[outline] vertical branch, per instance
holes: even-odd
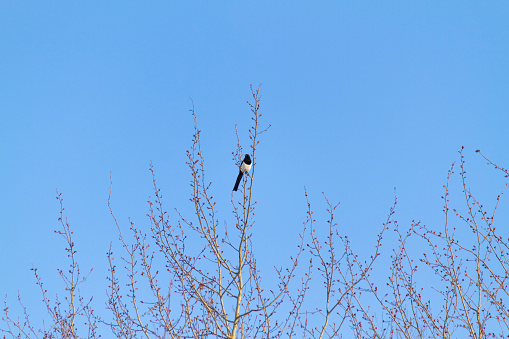
[[[108,206],[112,217],[119,233],[119,238],[125,251],[128,255],[127,258],[122,258],[126,265],[125,268],[128,273],[129,281],[128,285],[130,289],[130,302],[134,309],[136,316],[136,320],[131,319],[127,307],[116,304],[120,302],[119,290],[120,290],[119,286],[114,275],[115,271],[115,267],[113,264],[113,255],[110,246],[110,250],[108,253],[108,258],[110,265],[110,271],[111,275],[110,279],[111,287],[111,295],[109,296],[110,302],[109,300],[110,309],[114,312],[116,320],[121,332],[125,332],[129,337],[132,330],[131,324],[136,324],[139,329],[143,332],[146,338],[150,338],[147,328],[143,322],[137,299],[137,282],[136,278],[137,272],[136,268],[137,264],[135,256],[139,246],[137,244],[129,246],[124,238],[122,231],[118,223],[111,206],[111,193],[112,187],[111,172],[110,174],[110,187],[108,199]],[[130,222],[130,229],[133,233],[134,237],[138,241],[139,239],[133,222]],[[127,325],[129,325],[124,328],[121,327]]]

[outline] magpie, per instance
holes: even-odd
[[[237,191],[239,185],[242,178],[243,174],[248,172],[251,168],[252,166],[252,162],[250,156],[247,154],[246,154],[242,163],[240,167],[239,172],[233,191]]]

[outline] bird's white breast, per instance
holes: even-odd
[[[246,172],[250,171],[250,170],[252,166],[252,164],[248,164],[250,165],[243,163],[242,164],[241,168],[242,172]]]

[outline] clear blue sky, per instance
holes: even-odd
[[[194,99],[208,171],[222,220],[231,221],[230,192],[238,170],[230,157],[236,146],[235,127],[237,123],[245,148],[248,140],[250,85],[263,84],[261,109],[264,123],[272,125],[259,147],[255,194],[258,201],[254,239],[261,265],[283,264],[295,247],[305,214],[304,185],[318,213],[324,206],[321,192],[341,204],[337,214],[343,232],[370,249],[392,203],[394,186],[398,188],[398,218],[403,226],[413,219],[440,226],[443,188],[448,169],[463,144],[474,188],[489,198],[505,182],[473,152],[478,148],[505,167],[509,166],[509,2],[338,1],[316,2],[285,1],[229,2],[54,2],[4,1],[0,5],[0,292],[14,305],[18,289],[28,305],[38,309],[40,297],[30,267],[37,266],[51,293],[62,287],[55,269],[66,265],[64,243],[52,232],[59,227],[56,189],[63,193],[65,209],[73,230],[82,269],[95,268],[87,285],[96,295],[96,310],[103,307],[106,285],[106,251],[118,235],[107,206],[110,170],[113,178],[112,206],[124,227],[130,217],[138,226],[148,225],[146,200],[152,194],[149,164],[152,160],[170,213],[175,207],[188,214],[190,188],[185,153],[193,135],[190,97]]]

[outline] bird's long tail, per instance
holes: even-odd
[[[239,185],[243,175],[243,173],[244,172],[240,171],[239,172],[235,185],[233,189],[233,191],[237,191]]]

